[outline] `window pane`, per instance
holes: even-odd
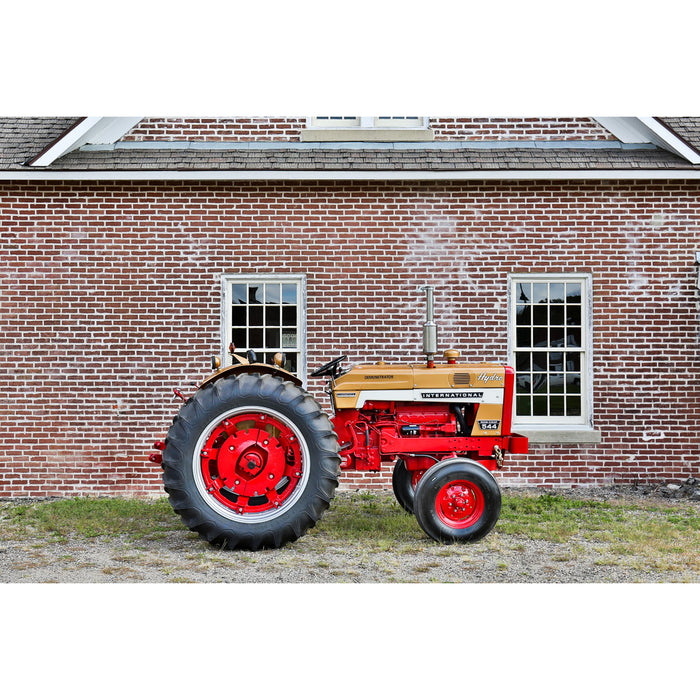
[[[516,289],[517,302],[527,303],[532,301],[532,285],[529,283],[518,283]]]
[[[581,357],[580,353],[576,352],[567,352],[565,356],[566,356],[566,365],[565,369],[568,371],[580,371],[581,367]]]
[[[566,307],[566,319],[567,325],[576,326],[581,325],[581,307],[578,305],[571,305],[571,304]]]
[[[546,347],[548,344],[548,332],[546,327],[533,327],[533,347]]]
[[[531,400],[529,395],[526,396],[518,396],[516,402],[516,414],[520,416],[531,416]]]
[[[548,398],[545,394],[544,396],[534,396],[532,400],[533,408],[533,416],[546,416],[548,411]]]
[[[279,326],[280,324],[280,306],[267,306],[265,309],[265,321],[266,325]]]
[[[516,325],[523,326],[529,326],[531,322],[531,306],[519,305],[516,312]]]
[[[548,300],[548,283],[533,283],[533,299],[534,303],[546,303]]]
[[[581,396],[566,396],[566,412],[567,416],[581,416]]]
[[[531,375],[528,373],[518,373],[517,376],[516,389],[516,393],[521,394],[529,394],[531,390]]]
[[[564,283],[550,283],[549,296],[550,303],[563,303],[565,298],[564,291]]]
[[[265,345],[269,348],[273,348],[280,347],[280,333],[279,329],[274,329],[270,328],[265,331],[265,336],[266,340]]]
[[[231,298],[233,304],[245,304],[247,300],[247,284],[232,284],[232,294]]]
[[[234,328],[232,335],[232,340],[234,344],[237,349],[247,349],[246,328]]]
[[[540,326],[546,326],[548,322],[548,310],[546,305],[536,305],[532,307],[533,309],[533,325]]]
[[[248,299],[249,303],[263,303],[263,295],[262,286],[254,285],[249,285],[248,292]]]
[[[547,393],[547,375],[544,373],[533,373],[533,393]]]
[[[531,354],[528,352],[517,352],[516,355],[516,370],[520,372],[523,371],[527,371],[531,369],[530,362]]]
[[[567,303],[576,303],[581,301],[581,283],[566,283]]]
[[[282,324],[286,326],[296,325],[297,317],[297,306],[283,306],[282,309]]]
[[[530,347],[531,341],[531,331],[529,327],[525,328],[518,328],[516,331],[516,343],[518,347]]]
[[[551,327],[550,330],[550,342],[549,340],[550,347],[556,348],[560,347],[564,347],[565,331],[564,327]]]
[[[249,306],[249,326],[262,326],[264,322],[263,321],[263,306]]]
[[[550,306],[550,325],[557,326],[564,325],[565,313],[564,314],[565,308],[563,305],[556,305],[554,306]]]
[[[297,284],[282,284],[282,302],[285,304],[297,304]]]
[[[249,328],[249,349],[258,348],[263,348],[263,328]]]
[[[295,348],[297,343],[297,334],[295,329],[289,329],[285,328],[282,332],[282,348]]]
[[[549,379],[549,387],[550,393],[555,394],[560,394],[564,392],[564,374],[556,373],[554,374],[550,374]]]
[[[564,402],[565,400],[563,395],[551,395],[549,398],[549,415],[554,416],[565,416],[565,410]]]
[[[265,286],[265,304],[280,304],[280,283],[266,283]]]
[[[549,370],[555,372],[563,370],[563,353],[559,352],[553,352],[549,354]]]
[[[537,352],[532,354],[533,370],[538,371],[546,371],[548,364],[548,357],[547,353],[543,352]]]
[[[247,321],[246,306],[234,305],[232,308],[232,326],[247,326]]]
[[[580,374],[572,374],[570,373],[566,375],[566,393],[573,393],[577,394],[580,393],[581,386],[580,381]]]
[[[567,328],[567,337],[566,341],[567,347],[581,347],[581,328]]]

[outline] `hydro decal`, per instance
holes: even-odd
[[[450,392],[421,392],[421,398],[426,399],[482,399],[484,394],[481,392],[473,392],[454,391]]]
[[[483,431],[499,430],[501,421],[499,420],[478,420],[479,428],[482,432]]]

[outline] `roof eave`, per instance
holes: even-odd
[[[81,170],[62,171],[58,170],[0,171],[0,180],[9,181],[229,181],[399,181],[422,181],[537,180],[700,180],[700,169],[555,169],[543,170],[521,169],[505,169],[501,170],[413,170],[190,170],[121,170]]]

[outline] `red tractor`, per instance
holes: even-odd
[[[171,504],[187,526],[215,545],[230,549],[277,548],[300,537],[317,522],[333,498],[340,470],[380,471],[383,462],[394,462],[393,489],[400,506],[413,514],[426,534],[439,542],[472,541],[482,538],[493,528],[500,514],[501,494],[492,472],[502,466],[504,452],[527,453],[527,438],[510,433],[515,372],[509,367],[495,364],[457,364],[457,351],[445,351],[446,363],[436,365],[437,329],[433,319],[433,287],[427,287],[427,320],[424,326],[425,364],[361,364],[344,371],[342,355],[313,372],[311,377],[325,377],[335,416],[329,418],[297,377],[282,369],[284,358],[276,355],[274,366],[258,362],[252,350],[243,357],[230,348],[234,364],[221,368],[220,358],[213,358],[214,371],[184,403],[163,442],[156,442],[152,462],[162,463],[164,484]]]

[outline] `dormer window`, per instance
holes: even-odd
[[[322,141],[432,141],[434,137],[433,132],[429,127],[429,121],[427,117],[410,116],[376,116],[370,117],[348,116],[317,116],[308,118],[306,127],[302,132],[302,140],[307,142]]]

